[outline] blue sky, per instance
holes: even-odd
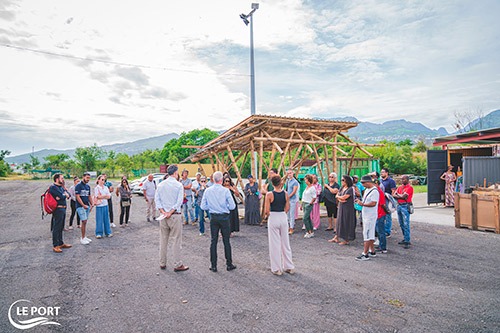
[[[96,143],[100,145],[129,141],[174,132],[178,133],[196,128],[226,129],[249,116],[249,28],[243,24],[238,14],[250,12],[251,2],[236,0],[204,1],[141,1],[87,1],[83,2],[56,0],[50,2],[1,0],[0,5],[0,56],[4,65],[0,70],[0,149],[8,149],[14,155],[46,148],[72,148]],[[500,107],[500,25],[497,15],[500,11],[500,1],[261,1],[254,17],[257,113],[301,117],[338,117],[353,116],[362,121],[381,122],[402,118],[434,128],[444,127],[451,131],[455,112],[480,109],[486,113]]]

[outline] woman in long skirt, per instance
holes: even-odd
[[[317,199],[314,204],[312,208],[311,214],[311,218],[313,227],[313,231],[319,229],[320,225],[320,204],[319,199],[320,195],[322,192],[322,188],[318,181],[318,179],[317,175],[312,174],[313,180],[313,187],[315,188],[316,192],[316,197]]]
[[[290,209],[290,203],[288,194],[284,191],[283,192],[281,177],[278,174],[270,179],[274,187],[273,191],[267,193],[265,199],[265,216],[268,216],[268,229],[269,251],[271,266],[271,272],[276,275],[282,275],[283,272],[294,274],[295,267],[292,260],[292,254],[289,241],[287,216],[286,212]]]
[[[454,198],[455,186],[455,182],[457,179],[456,174],[452,171],[454,166],[450,165],[449,164],[448,169],[445,173],[441,174],[443,175],[439,178],[445,181],[445,206],[448,207],[454,207]]]
[[[248,176],[249,183],[245,185],[244,193],[245,195],[245,218],[244,223],[250,225],[259,225],[261,221],[259,193],[257,184],[254,179],[252,175]]]
[[[96,238],[99,239],[104,235],[108,237],[112,237],[112,234],[110,224],[108,205],[108,199],[112,197],[107,186],[105,186],[105,177],[101,174],[96,181],[97,185],[94,189],[94,202],[96,206],[96,226],[95,230]]]
[[[331,240],[342,245],[347,245],[351,241],[355,239],[355,231],[356,221],[354,203],[355,192],[353,188],[353,182],[351,176],[345,175],[341,179],[342,187],[337,196],[338,203],[337,233],[337,235]],[[340,243],[339,239],[343,239]]]

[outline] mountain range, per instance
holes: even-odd
[[[116,153],[125,153],[129,155],[133,155],[138,154],[148,149],[154,150],[155,149],[161,149],[164,147],[165,143],[172,139],[180,137],[175,133],[169,133],[169,134],[123,143],[118,143],[99,147],[106,152],[113,151]],[[33,153],[33,155],[39,159],[43,164],[45,156],[60,154],[64,153],[71,157],[74,155],[76,148],[74,149],[59,150],[53,149],[44,149]],[[30,153],[20,155],[4,158],[9,163],[21,164],[30,162]]]
[[[384,140],[397,142],[408,139],[414,142],[421,140],[430,145],[434,137],[444,136],[455,133],[448,133],[446,129],[442,127],[436,130],[431,129],[420,123],[409,122],[403,119],[387,121],[381,124],[366,122],[361,122],[353,117],[342,117],[340,118],[327,118],[326,120],[354,121],[359,122],[358,126],[350,130],[347,134],[355,141],[366,143],[375,143]],[[167,141],[180,136],[175,133],[153,137],[130,142],[101,146],[104,151],[114,151],[117,153],[125,153],[131,155],[137,154],[148,149],[161,149]],[[485,116],[474,120],[467,125],[464,129],[483,129],[500,127],[500,110],[496,110],[489,113]],[[38,157],[42,163],[46,156],[64,153],[72,157],[76,149],[59,150],[49,149],[44,149],[39,151],[34,152],[34,156]],[[30,162],[30,154],[24,154],[5,158],[7,162],[19,164]]]

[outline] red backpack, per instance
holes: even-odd
[[[50,192],[50,186],[41,196],[42,220],[43,219],[45,215],[52,214],[55,210],[57,207],[57,202]]]

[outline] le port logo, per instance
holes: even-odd
[[[8,316],[11,325],[18,329],[25,330],[41,325],[56,325],[60,326],[61,324],[48,318],[49,317],[53,318],[58,316],[60,311],[60,307],[33,306],[33,302],[24,299],[20,299],[10,305]]]

